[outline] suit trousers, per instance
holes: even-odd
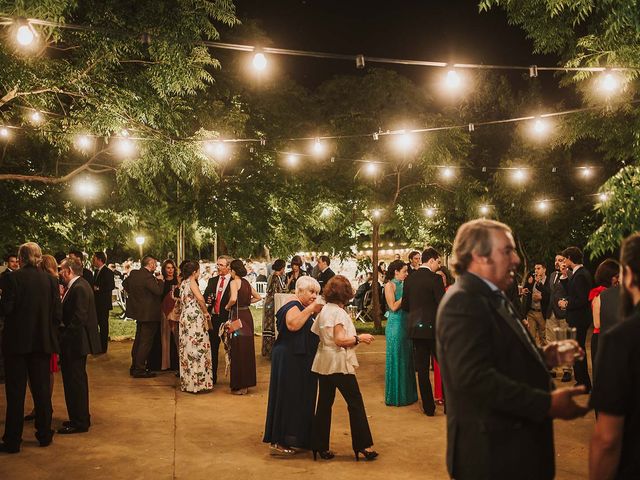
[[[414,363],[418,378],[418,383],[423,406],[423,411],[431,416],[435,411],[435,405],[432,388],[429,375],[430,365],[430,359],[432,355],[437,361],[436,346],[435,339],[416,339],[412,339],[414,350]]]
[[[577,360],[574,364],[574,374],[577,385],[584,385],[589,392],[592,386],[588,370],[587,358],[586,354],[582,360]],[[574,320],[568,319],[568,323],[570,327],[576,327],[576,339],[581,348],[586,352],[586,337],[589,326],[589,322],[582,319]]]
[[[29,381],[34,402],[36,418],[35,417],[36,437],[41,444],[49,443],[54,435],[51,428],[52,416],[52,409],[49,374],[51,354],[47,353],[31,353],[21,355],[5,354],[4,358],[6,371],[5,386],[7,407],[6,412],[5,429],[3,440],[9,449],[19,449],[22,439],[24,420],[24,408],[27,380]]]
[[[528,325],[528,330],[535,342],[538,347],[542,348],[547,345],[546,332],[546,321],[541,311],[529,310],[527,313],[526,318]]]
[[[87,356],[75,356],[61,354],[60,359],[65,398],[69,420],[72,426],[81,429],[88,429],[90,425],[89,402],[89,393],[88,380],[86,372],[86,362]]]
[[[362,450],[373,445],[372,437],[366,415],[365,407],[355,374],[345,374],[337,373],[329,375],[318,375],[319,383],[319,390],[317,406],[312,426],[312,449],[319,451],[329,450],[332,408],[334,402],[336,389],[338,389],[346,402],[348,407],[353,450]]]
[[[96,312],[99,330],[100,335],[101,347],[102,352],[106,353],[108,348],[109,334],[109,309],[97,307]]]
[[[220,327],[226,320],[221,319],[219,315],[212,314],[211,316],[212,330],[208,331],[210,342],[211,347],[212,365],[212,378],[213,384],[217,383],[218,355],[219,348],[221,341],[219,335],[219,331]]]
[[[148,359],[153,343],[155,335],[160,325],[159,321],[155,321],[151,322],[137,322],[136,335],[132,349],[132,365],[131,369],[132,373],[141,373],[145,372]]]

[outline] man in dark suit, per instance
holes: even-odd
[[[82,276],[82,266],[78,261],[68,258],[61,263],[60,274],[66,289],[62,301],[63,316],[60,332],[60,362],[69,421],[63,423],[63,427],[58,430],[58,434],[71,434],[87,432],[90,425],[89,400],[89,389],[86,371],[86,360],[88,354],[96,354],[102,352],[98,330],[98,324],[92,288]]]
[[[552,418],[572,419],[585,414],[587,409],[576,404],[572,397],[585,391],[582,387],[554,390],[548,371],[558,360],[557,344],[548,345],[544,351],[537,347],[504,293],[512,283],[514,274],[520,262],[510,228],[503,223],[482,219],[463,224],[459,229],[453,245],[454,266],[459,276],[457,282],[446,293],[439,307],[437,325],[437,346],[444,385],[447,396],[447,464],[449,475],[457,480],[474,479],[501,479],[522,478],[543,480],[555,477]]]
[[[418,271],[420,267],[421,263],[421,253],[418,251],[411,251],[408,256],[407,270],[408,276]]]
[[[547,315],[550,299],[550,279],[546,272],[546,265],[542,262],[535,262],[533,275],[529,276],[525,285],[523,300],[526,323],[531,335],[535,340],[538,346],[543,347],[547,344],[546,325]]]
[[[431,355],[436,356],[435,340],[437,308],[445,292],[442,278],[436,273],[440,267],[440,255],[435,249],[430,247],[424,250],[421,256],[422,264],[419,269],[405,280],[401,308],[408,313],[408,320],[409,336],[412,340],[414,349],[414,361],[418,376],[419,387],[424,413],[428,416],[435,416],[435,405],[432,388],[429,377],[429,370]]]
[[[567,329],[566,314],[566,310],[560,308],[558,304],[559,300],[568,297],[565,288],[570,272],[565,264],[565,259],[561,254],[557,254],[554,261],[556,270],[549,275],[550,279],[550,297],[547,311],[545,315],[547,332],[547,340],[550,342],[560,340],[556,337],[557,333],[556,329]],[[572,378],[572,367],[566,365],[562,365],[563,374],[561,380],[563,382],[570,382]],[[556,377],[555,371],[551,370],[552,377]]]
[[[161,317],[161,299],[163,291],[163,281],[153,275],[157,266],[157,262],[152,256],[145,256],[142,260],[140,269],[132,271],[123,282],[123,287],[129,296],[126,305],[126,316],[135,319],[137,323],[136,335],[131,352],[132,360],[132,365],[130,369],[130,375],[135,378],[148,378],[155,377],[155,373],[148,371],[146,365],[155,335],[160,325]]]
[[[106,264],[107,258],[104,252],[95,252],[92,260],[92,264],[95,270],[93,281],[93,288],[95,299],[95,305],[100,335],[102,352],[106,353],[108,348],[109,334],[109,311],[113,309],[112,293],[115,288],[114,272],[108,268]]]
[[[17,255],[13,254],[9,254],[5,259],[7,268],[0,274],[0,296],[1,292],[4,288],[5,277],[7,277],[14,271],[19,269],[19,264],[18,260]],[[0,384],[4,383],[5,376],[4,373],[4,363],[1,346],[2,342],[2,334],[4,326],[4,316],[0,310]]]
[[[330,267],[330,258],[325,255],[321,255],[318,259],[317,268],[318,266],[319,271],[318,275],[316,279],[320,285],[320,293],[322,293],[323,289],[326,284],[335,274]]]
[[[212,356],[212,376],[213,384],[217,384],[218,352],[220,343],[219,330],[221,325],[227,321],[229,317],[229,313],[224,307],[228,303],[230,295],[230,289],[228,286],[231,279],[230,272],[230,264],[233,259],[227,255],[218,256],[217,263],[217,275],[213,277],[209,280],[204,293],[204,297],[211,317],[212,328],[209,332]]]
[[[565,264],[573,271],[568,283],[566,300],[559,302],[559,306],[565,309],[567,314],[567,322],[570,327],[576,327],[576,339],[581,348],[585,349],[587,331],[593,322],[592,311],[588,295],[593,287],[593,278],[583,265],[583,252],[577,247],[573,246],[565,249],[562,254],[565,258]],[[587,361],[585,357],[574,364],[574,374],[576,381],[576,385],[584,385],[588,393],[592,386],[588,370]]]
[[[82,277],[90,284],[92,284],[94,275],[93,275],[92,271],[84,267],[84,255],[82,251],[74,249],[69,250],[68,257],[76,260],[80,262],[83,267],[83,272]]]
[[[1,307],[5,317],[5,327],[3,339],[3,352],[6,370],[5,388],[7,404],[4,436],[0,445],[0,451],[11,453],[19,452],[22,439],[25,395],[27,382],[29,380],[35,406],[35,418],[36,436],[41,446],[46,447],[51,443],[54,433],[51,428],[52,414],[49,373],[51,354],[59,352],[57,329],[61,316],[61,307],[58,282],[43,270],[37,268],[42,256],[40,247],[36,243],[30,242],[20,246],[18,253],[20,269],[9,274],[3,286]]]

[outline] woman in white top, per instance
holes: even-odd
[[[379,454],[371,449],[373,442],[367,419],[364,405],[355,374],[355,369],[358,365],[354,347],[361,343],[370,344],[375,338],[369,334],[357,335],[354,325],[344,308],[354,295],[350,282],[343,275],[336,275],[324,286],[323,295],[326,303],[311,330],[321,338],[311,371],[318,373],[319,391],[318,400],[312,428],[313,434],[312,441],[314,460],[319,452],[321,459],[331,459],[335,454],[329,450],[332,405],[334,401],[336,387],[340,392],[348,405],[353,449],[357,461],[361,453],[366,460],[373,460]]]

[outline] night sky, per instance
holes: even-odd
[[[556,65],[558,59],[552,56],[532,55],[532,44],[521,29],[509,25],[503,11],[495,8],[488,13],[479,13],[477,0],[375,1],[347,0],[281,0],[277,1],[236,0],[239,19],[256,21],[275,47],[347,54],[363,54],[373,56],[454,62],[530,65]],[[357,74],[354,63],[347,61],[282,57],[278,56],[278,66],[299,83],[311,88],[335,74]],[[421,84],[429,81],[430,75],[442,73],[440,69],[411,66],[387,66]],[[554,97],[558,96],[557,83],[550,72],[541,75],[545,92]],[[523,72],[506,73],[516,86],[523,81]],[[240,40],[230,38],[223,33],[222,41]]]

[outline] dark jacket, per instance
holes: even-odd
[[[609,288],[601,292],[600,297],[600,333],[603,334],[623,320],[623,316],[621,311],[620,292],[620,287],[618,284],[617,286]]]
[[[335,276],[335,274],[332,269],[328,267],[324,272],[320,272],[317,277],[317,280],[320,285],[320,292],[321,294],[326,284],[331,278]]]
[[[528,289],[529,293],[523,296],[523,311],[525,316],[532,307],[534,285],[541,292],[542,298],[540,302],[541,306],[541,311],[545,319],[548,319],[547,313],[549,308],[551,292],[550,287],[550,275],[546,275],[544,283],[535,282],[531,284],[527,283],[524,287]]]
[[[549,285],[550,291],[550,298],[545,317],[546,319],[550,318],[552,314],[558,319],[566,319],[566,310],[561,309],[558,305],[559,300],[563,298],[567,298],[566,286],[569,282],[560,280],[560,272],[554,270],[549,277],[550,281]]]
[[[82,277],[91,285],[93,284],[94,275],[92,271],[88,269],[83,267],[83,273]]]
[[[62,307],[63,311],[62,324],[60,328],[60,349],[61,356],[79,357],[102,352],[93,293],[90,284],[82,277],[78,277],[63,297]]]
[[[549,374],[529,334],[509,310],[499,291],[495,294],[482,279],[470,273],[464,273],[445,295],[438,310],[437,331],[437,352],[447,400],[447,465],[450,476],[458,480],[473,479],[551,479],[554,475],[554,457],[552,420],[547,415],[551,403],[550,392],[552,386]]]
[[[142,266],[139,270],[133,270],[123,282],[123,288],[127,293],[126,316],[140,322],[161,321],[161,298],[163,291],[163,282],[156,279],[154,275]]]
[[[445,293],[444,284],[441,277],[427,268],[421,268],[416,272],[405,279],[401,306],[404,311],[408,312],[408,330],[410,338],[421,339],[430,339],[435,338],[436,324],[436,317],[438,306]]]
[[[208,308],[209,313],[213,314],[215,303],[216,294],[217,294],[216,288],[220,277],[216,276],[209,279],[207,286],[204,293],[205,302],[209,303]],[[221,297],[218,320],[223,322],[229,319],[229,312],[224,308],[228,303],[230,296],[230,292],[229,283],[232,281],[230,277],[229,280],[225,281],[224,290]]]
[[[52,276],[40,269],[30,266],[26,266],[3,277],[2,310],[5,316],[2,350],[5,354],[55,353],[59,352],[58,329],[62,313],[58,283]]]
[[[589,299],[589,294],[593,286],[593,280],[590,273],[584,266],[575,271],[568,282],[567,293],[568,304],[566,309],[567,315],[567,321],[570,326],[580,326],[585,329],[589,327],[593,321],[591,307]]]
[[[108,310],[112,310],[112,293],[115,288],[115,282],[114,273],[105,265],[99,270],[98,270],[94,276],[92,285],[95,298],[95,305],[96,309]]]

